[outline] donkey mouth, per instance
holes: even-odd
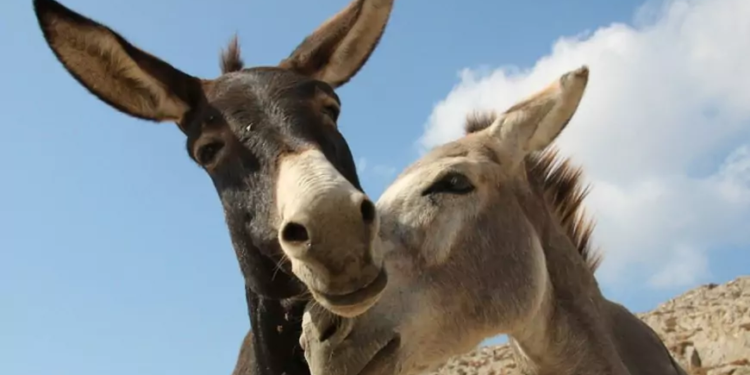
[[[388,282],[388,277],[385,269],[383,267],[375,279],[361,288],[350,293],[344,294],[333,294],[316,291],[315,292],[320,297],[324,299],[330,306],[337,307],[346,307],[359,304],[365,301],[372,299],[380,294],[385,288]]]

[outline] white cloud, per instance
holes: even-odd
[[[384,179],[389,179],[395,176],[396,171],[395,167],[388,166],[384,165],[375,165],[372,169],[372,173],[376,174],[378,176]]]
[[[355,166],[359,174],[364,173],[367,168],[368,164],[367,159],[363,157],[361,157],[355,162]]]
[[[750,245],[750,67],[750,0],[683,0],[649,4],[639,10],[637,26],[614,24],[588,34],[562,38],[555,43],[550,54],[539,59],[531,69],[500,67],[484,75],[467,68],[460,75],[460,82],[434,109],[418,145],[423,149],[461,137],[464,115],[476,109],[504,109],[523,97],[543,87],[563,73],[584,64],[592,68],[589,86],[577,114],[558,142],[561,151],[583,167],[593,187],[587,204],[598,223],[595,240],[605,252],[606,259],[597,276],[604,282],[638,281],[645,277],[654,288],[691,285],[709,276],[708,253],[732,245]]]
[[[674,246],[674,255],[680,258],[680,262],[671,262],[666,264],[651,277],[650,283],[657,287],[670,287],[688,285],[692,283],[697,279],[704,277],[708,275],[708,262],[704,252],[698,251],[694,248],[683,246]]]
[[[394,176],[396,172],[395,167],[380,164],[370,165],[367,159],[363,157],[361,157],[355,162],[357,170],[360,175],[368,174],[378,178],[380,180],[388,180]]]

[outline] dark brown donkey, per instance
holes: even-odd
[[[335,309],[346,311],[369,306],[383,289],[387,280],[380,257],[373,257],[372,248],[379,221],[372,203],[362,191],[348,145],[336,127],[341,104],[334,90],[356,75],[378,43],[391,13],[392,0],[356,0],[313,32],[290,55],[275,67],[244,68],[235,39],[222,55],[222,75],[215,79],[199,79],[136,47],[108,27],[79,14],[52,0],[34,0],[34,9],[47,44],[70,74],[93,95],[117,110],[134,117],[155,122],[174,122],[185,135],[187,155],[207,171],[220,197],[233,245],[245,280],[247,300],[253,334],[254,374],[309,374],[298,343],[302,310],[311,290],[316,299]]]

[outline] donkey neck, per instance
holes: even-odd
[[[246,295],[252,332],[252,348],[246,348],[247,342],[244,343],[234,371],[238,375],[276,374],[297,375],[309,375],[310,371],[304,358],[304,351],[298,346],[299,337],[302,333],[300,323],[304,309],[307,303],[304,299],[288,299],[284,300],[270,299],[259,296],[247,288]]]
[[[510,333],[511,341],[519,366],[536,375],[554,374],[559,375],[625,375],[629,373],[619,357],[610,333],[604,299],[592,273],[563,230],[555,223],[550,220],[546,226],[537,229],[542,241],[548,273],[548,284],[542,304],[529,318],[521,328]]]

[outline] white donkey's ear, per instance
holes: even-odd
[[[577,109],[581,100],[588,81],[589,71],[585,65],[575,70],[568,72],[547,87],[528,98],[512,106],[497,118],[487,130],[490,135],[497,138],[501,143],[503,149],[523,158],[529,153],[543,149],[553,142],[570,121]]]

